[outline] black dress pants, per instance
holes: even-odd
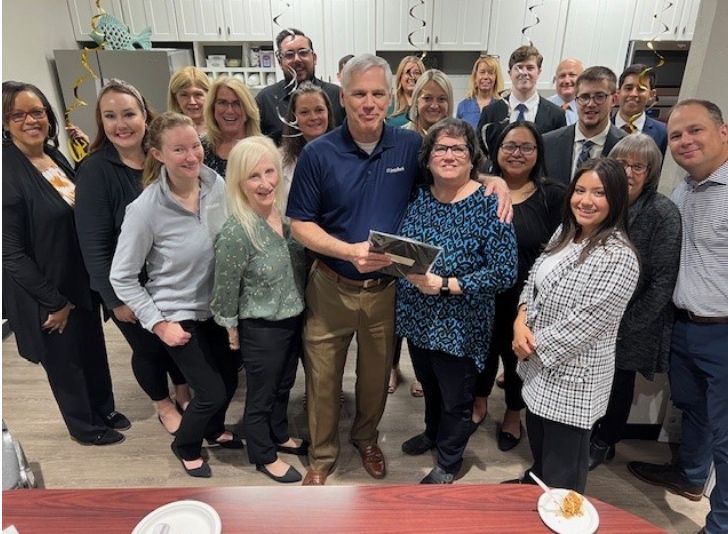
[[[437,453],[437,465],[450,474],[457,475],[462,465],[464,451],[470,435],[474,385],[477,370],[472,358],[454,356],[441,351],[435,351],[421,348],[412,343],[410,348],[415,374],[423,389],[425,402],[425,434],[436,443]]]
[[[160,401],[169,397],[169,388],[167,378],[168,373],[174,385],[186,384],[184,376],[177,365],[168,353],[164,344],[159,337],[145,329],[138,323],[121,322],[110,312],[111,317],[132,349],[131,365],[135,378],[144,392],[155,402]]]
[[[270,321],[262,319],[244,319],[239,322],[240,341],[244,350],[242,354],[246,375],[246,398],[244,416],[244,424],[250,464],[258,465],[273,463],[277,458],[276,446],[289,440],[287,414],[289,395],[295,381],[298,361],[302,348],[302,315],[294,317],[277,321]]]
[[[71,310],[63,335],[57,332],[44,335],[45,353],[40,361],[46,372],[50,386],[70,435],[77,440],[84,442],[91,442],[107,429],[103,417],[115,410],[111,379],[100,314],[98,309],[92,311],[79,308]]]
[[[603,417],[595,423],[592,434],[592,440],[597,439],[604,444],[612,446],[621,440],[631,408],[634,392],[636,371],[616,369],[606,413]]]
[[[522,381],[516,372],[517,358],[512,350],[513,332],[513,323],[517,314],[518,295],[511,291],[496,296],[495,317],[491,340],[490,353],[486,361],[484,371],[477,376],[475,388],[475,397],[490,397],[498,370],[499,354],[503,362],[505,398],[507,409],[517,411],[524,409],[525,405],[521,395]]]
[[[534,461],[533,465],[529,470],[539,477],[550,487],[571,489],[583,494],[585,489],[588,471],[590,436],[590,429],[584,429],[554,421],[538,416],[527,410],[526,420],[529,443]]]
[[[224,423],[226,411],[238,385],[237,364],[238,359],[234,351],[230,351],[226,330],[209,319],[205,321],[180,321],[182,328],[191,334],[191,338],[185,345],[177,347],[166,346],[166,350],[181,370],[195,394],[192,400],[184,412],[181,422],[173,443],[184,460],[192,460],[200,458],[203,437],[213,441],[225,431]]]

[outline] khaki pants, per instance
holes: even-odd
[[[312,469],[328,472],[333,469],[339,451],[338,428],[340,413],[340,392],[347,353],[352,337],[356,332],[358,345],[356,373],[356,414],[350,434],[351,442],[360,447],[376,444],[378,436],[377,427],[383,413],[387,397],[387,385],[392,362],[394,343],[394,308],[395,284],[391,283],[368,289],[355,288],[333,280],[314,266],[306,291],[307,308],[304,325],[304,348],[309,429],[311,435],[310,460]]]

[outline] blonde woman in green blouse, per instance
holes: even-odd
[[[226,180],[226,198],[230,215],[218,236],[215,245],[215,280],[211,307],[216,322],[227,328],[231,349],[245,347],[242,356],[246,372],[247,387],[244,420],[250,461],[257,469],[277,482],[298,482],[302,477],[295,468],[278,458],[278,452],[301,455],[307,455],[308,443],[300,439],[292,439],[288,433],[287,410],[290,391],[294,383],[301,346],[301,333],[305,268],[304,248],[291,237],[289,222],[282,217],[280,207],[283,201],[282,168],[279,152],[271,140],[262,136],[253,136],[240,141],[229,153]]]

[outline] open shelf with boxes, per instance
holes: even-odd
[[[252,90],[256,92],[265,86],[274,84],[278,79],[276,64],[271,42],[214,43],[196,42],[194,46],[195,64],[207,74],[212,80],[220,76],[227,75],[240,79]]]

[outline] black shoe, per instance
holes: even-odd
[[[108,427],[118,431],[128,430],[131,426],[131,422],[122,414],[116,411],[113,411],[103,417],[105,425]]]
[[[177,410],[180,415],[183,415],[185,410],[181,404],[175,399],[174,403]]]
[[[611,461],[615,455],[615,445],[608,445],[600,440],[596,439],[590,442],[589,461],[588,469],[591,471],[601,464]]]
[[[226,449],[244,449],[244,444],[241,438],[234,433],[230,433],[232,434],[232,439],[225,441],[216,441],[220,436],[215,439],[206,439],[208,446],[213,447],[218,447]]]
[[[435,442],[428,437],[424,432],[409,439],[402,444],[401,449],[405,454],[412,455],[421,455],[435,447]]]
[[[628,467],[629,471],[638,478],[650,484],[663,486],[680,495],[692,501],[700,501],[703,496],[703,486],[693,486],[684,478],[677,467],[669,464],[662,465],[643,462],[629,462]]]
[[[470,421],[469,436],[471,436],[474,434],[484,421],[486,417],[483,417],[481,420],[476,422],[471,419]]]
[[[171,444],[171,449],[174,454],[180,462],[182,464],[183,468],[188,475],[197,478],[210,478],[212,474],[211,470],[208,464],[203,460],[203,463],[201,467],[191,469],[186,467],[182,457],[179,453],[173,441]]]
[[[440,467],[436,465],[430,473],[421,480],[420,484],[452,484],[454,480],[454,475],[446,472]]]
[[[497,436],[497,445],[500,451],[506,452],[516,447],[520,443],[523,433],[523,427],[521,424],[520,430],[521,436],[517,437],[510,433],[499,430]]]
[[[125,440],[125,436],[119,432],[111,428],[107,428],[96,436],[92,441],[85,441],[72,438],[80,444],[86,446],[102,446],[115,444],[123,442]]]
[[[262,464],[256,464],[256,469],[269,477],[273,480],[280,483],[291,483],[298,482],[302,480],[302,476],[293,466],[289,466],[289,468],[285,474],[281,476],[277,476],[273,474]]]
[[[280,445],[276,444],[276,448],[277,452],[296,455],[301,456],[307,456],[309,447],[309,442],[303,439],[301,445],[297,447],[292,447]]]

